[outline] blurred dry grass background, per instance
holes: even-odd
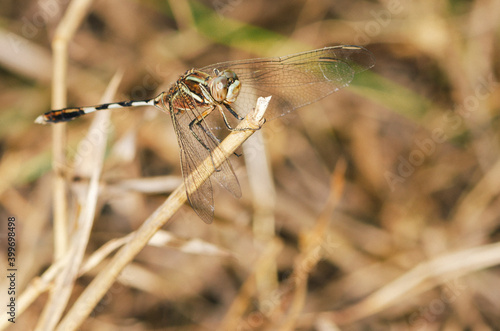
[[[215,196],[215,222],[208,227],[186,204],[169,225],[125,269],[78,330],[480,330],[500,329],[499,226],[500,222],[499,75],[500,0],[452,1],[386,1],[276,0],[133,1],[103,0],[91,3],[68,46],[67,105],[97,105],[115,74],[123,74],[112,101],[148,98],[168,88],[186,69],[223,61],[286,54],[336,44],[361,44],[373,52],[377,60],[375,68],[357,77],[352,86],[281,119],[267,123],[260,132],[264,145],[255,140],[243,150],[243,158],[231,157],[244,194],[240,200],[219,188]],[[33,292],[32,303],[21,308],[14,326],[7,323],[3,308],[0,326],[10,330],[33,330],[51,301],[47,291],[59,269],[49,276],[46,272],[77,238],[71,237],[86,202],[94,138],[86,136],[94,114],[60,128],[68,161],[54,164],[64,178],[68,234],[55,239],[53,217],[52,127],[32,124],[35,117],[51,108],[52,42],[69,1],[3,1],[1,5],[0,52],[0,215],[2,252],[6,252],[6,220],[10,215],[17,218],[18,303],[22,293]],[[178,147],[168,116],[147,108],[108,112],[111,117],[93,225],[84,260],[91,256],[102,261],[77,277],[68,302],[69,308],[114,255],[97,250],[135,231],[181,181]],[[5,298],[7,285],[2,279],[0,296]],[[7,270],[5,257],[0,265]]]

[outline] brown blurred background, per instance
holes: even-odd
[[[186,204],[164,230],[174,239],[165,244],[147,246],[126,269],[79,329],[84,330],[483,330],[500,328],[500,285],[498,240],[500,219],[499,78],[500,0],[457,1],[233,0],[186,1],[162,0],[136,1],[100,0],[92,2],[68,44],[67,104],[71,106],[97,105],[114,74],[124,73],[113,101],[155,97],[188,69],[229,60],[282,55],[339,44],[363,45],[376,56],[376,67],[356,77],[351,86],[283,118],[268,123],[261,129],[262,146],[255,141],[240,151],[244,156],[231,158],[242,188],[241,200],[216,187],[214,223],[206,226]],[[54,262],[53,208],[52,127],[33,124],[35,117],[51,109],[52,54],[51,43],[70,2],[57,0],[2,1],[0,39],[0,214],[2,253],[5,257],[7,217],[17,218],[18,296]],[[151,107],[111,111],[111,122],[95,217],[86,257],[113,238],[120,238],[136,230],[181,181],[178,146],[169,118]],[[85,195],[86,179],[81,168],[86,155],[80,146],[95,115],[90,115],[66,125],[67,162],[63,166],[67,187],[68,228],[71,233]],[[7,330],[33,330],[49,299],[46,291],[36,298]],[[77,279],[69,301],[69,308],[109,258]],[[4,257],[0,264],[7,269]]]

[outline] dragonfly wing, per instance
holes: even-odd
[[[284,115],[296,109],[325,97],[348,85],[352,80],[355,74],[371,68],[374,64],[374,57],[368,50],[359,46],[335,46],[281,57],[254,59],[219,63],[199,69],[210,74],[215,69],[221,71],[227,69],[234,70],[241,82],[241,91],[232,108],[243,116],[253,109],[258,97],[273,95],[265,116],[268,120]]]
[[[170,113],[180,148],[181,165],[183,177],[185,182],[187,197],[189,202],[200,218],[206,223],[213,222],[214,210],[213,191],[210,177],[204,181],[201,179],[213,170],[213,164],[207,165],[203,161],[208,158],[218,145],[218,141],[210,131],[203,119],[199,125],[193,125],[193,132],[189,128],[189,124],[200,115],[204,109],[198,108],[191,96],[179,90],[176,95],[172,96],[173,100],[172,104],[176,105],[178,109],[173,109]],[[241,192],[237,179],[231,166],[228,160],[225,160],[216,172],[213,174],[222,185],[237,197],[241,196]],[[198,138],[198,140],[193,133],[194,132]]]
[[[234,197],[241,198],[241,189],[236,175],[230,161],[226,158],[225,160],[211,176],[217,180],[217,182],[227,190],[232,193]],[[203,142],[212,151],[212,155],[217,156],[213,153],[221,153],[221,151],[216,149],[219,145],[219,139],[214,135],[213,124],[217,122],[214,118],[219,117],[220,114],[208,115],[196,128],[193,128],[198,137],[203,136]],[[220,154],[218,158],[225,158],[224,154]],[[217,112],[216,108],[214,111]]]

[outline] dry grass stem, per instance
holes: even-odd
[[[263,136],[261,132],[257,132],[243,146],[243,155],[255,155],[255,157],[247,157],[245,160],[248,178],[252,194],[253,211],[252,224],[252,229],[257,246],[258,245],[266,246],[275,239],[275,229],[275,192],[272,174]],[[256,278],[259,301],[261,302],[266,299],[267,294],[277,289],[278,285],[277,274],[277,266],[272,263],[265,265],[267,268],[259,268],[256,274]]]
[[[492,267],[500,263],[500,244],[496,243],[445,255],[420,264],[416,267],[372,294],[360,302],[352,306],[340,311],[320,313],[320,316],[332,319],[334,322],[342,325],[356,322],[379,312],[398,302],[401,298],[410,293],[413,297],[431,288],[444,283],[449,280],[465,276],[476,271]],[[316,320],[317,316],[311,317],[304,315],[305,319],[301,322],[311,323],[307,319],[312,318]]]
[[[287,290],[291,293],[292,298],[290,300],[288,312],[285,318],[279,321],[279,325],[276,325],[276,329],[282,331],[296,330],[296,325],[304,308],[307,292],[307,283],[309,275],[323,257],[325,249],[329,250],[328,243],[325,237],[329,223],[336,206],[340,200],[344,188],[345,180],[346,162],[340,158],[331,177],[330,186],[330,193],[322,212],[317,220],[315,225],[309,232],[304,235],[303,241],[301,247],[301,253],[297,258],[294,265],[294,270],[289,281],[291,284]],[[284,299],[283,305],[287,305]]]
[[[226,314],[219,325],[220,330],[237,330],[243,323],[245,314],[252,302],[253,297],[258,290],[257,287],[257,273],[261,270],[269,270],[270,266],[273,266],[277,257],[283,249],[283,243],[279,241],[275,240],[268,243],[261,253],[255,264],[254,272],[250,274],[240,288],[237,295],[232,302]],[[273,304],[274,297],[270,298],[268,296],[269,301],[264,304]],[[267,293],[268,295],[273,294],[279,295],[278,291],[275,291]],[[264,316],[256,314],[258,318],[263,319]]]
[[[87,135],[81,143],[93,142],[92,149],[87,158],[81,164],[77,164],[75,169],[81,173],[83,166],[90,170],[88,174],[90,179],[86,194],[81,203],[77,217],[77,221],[76,230],[72,232],[69,249],[72,258],[58,275],[55,281],[55,285],[50,294],[49,300],[41,317],[37,326],[37,330],[53,330],[55,326],[61,317],[71,294],[85,253],[94,221],[96,206],[98,198],[100,177],[104,160],[105,151],[110,118],[110,112],[103,112],[96,115]],[[121,72],[115,75],[104,95],[103,102],[111,99],[117,89],[123,73]]]
[[[170,221],[172,216],[186,201],[186,186],[180,185],[168,198],[143,224],[134,234],[133,238],[122,248],[117,253],[111,260],[109,264],[100,272],[80,296],[56,329],[59,331],[68,331],[77,329],[82,322],[90,313],[116,279],[125,266],[130,263],[160,228]],[[214,151],[213,156],[213,161],[210,157],[204,160],[205,165],[204,169],[215,169],[228,157],[247,139],[253,134],[254,130],[259,129],[262,123],[264,113],[270,98],[263,102],[260,98],[257,104],[255,112],[250,114],[237,126],[236,131],[231,132],[228,136],[218,147],[219,152]],[[209,178],[213,171],[202,174],[205,176],[195,183],[200,185]],[[192,190],[197,189],[193,186]]]
[[[52,77],[53,81],[52,88],[52,109],[57,109],[64,108],[67,104],[66,100],[68,55],[68,44],[74,35],[78,26],[80,25],[86,14],[93,0],[76,0],[71,2],[57,29],[52,43],[53,57],[53,72]],[[62,256],[67,250],[68,244],[68,238],[67,189],[66,182],[63,175],[65,170],[66,160],[65,152],[66,144],[66,124],[58,125],[52,127],[53,169],[54,174],[53,193],[54,225],[54,259],[56,260]]]

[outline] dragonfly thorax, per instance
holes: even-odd
[[[210,80],[208,84],[211,94],[215,101],[220,102],[232,103],[235,102],[240,92],[241,84],[237,76],[233,71],[229,70],[225,70],[219,73],[216,77]]]

